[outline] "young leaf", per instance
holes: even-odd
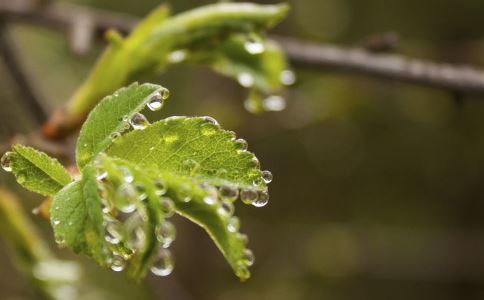
[[[76,158],[78,165],[81,169],[95,157],[99,153],[106,149],[112,142],[114,138],[129,127],[128,121],[133,114],[140,111],[151,101],[159,101],[160,105],[164,100],[162,94],[165,94],[166,89],[158,85],[134,83],[127,87],[120,89],[112,95],[105,97],[99,105],[95,107],[89,115],[80,132],[77,144],[76,154]]]
[[[56,239],[57,243],[63,246],[67,246],[77,253],[82,252],[94,258],[100,265],[105,266],[107,263],[107,253],[103,250],[104,240],[104,236],[103,219],[101,209],[101,203],[98,192],[98,188],[95,175],[95,170],[91,167],[84,169],[83,178],[68,185],[55,195],[50,212],[51,221]]]
[[[20,145],[15,145],[12,152],[5,154],[3,161],[9,164],[8,166],[16,177],[18,183],[30,190],[45,196],[52,195],[60,190],[72,180],[71,177],[60,163],[55,159],[51,158],[46,154],[32,148]]]
[[[234,133],[222,129],[215,120],[209,117],[172,117],[152,124],[143,130],[132,131],[116,140],[107,151],[108,155],[124,159],[135,163],[141,166],[154,167],[161,171],[185,176],[194,177],[218,186],[231,185],[241,188],[251,188],[264,191],[267,187],[263,179],[258,160],[254,155],[246,150],[247,145],[244,140],[236,140]]]
[[[63,111],[56,114],[44,128],[44,132],[51,137],[57,137],[73,129],[87,114],[104,95],[109,94],[123,85],[144,75],[150,74],[171,64],[171,54],[178,50],[192,52],[197,56],[198,51],[205,49],[216,49],[228,38],[235,34],[249,34],[269,29],[282,20],[288,11],[288,5],[262,5],[246,3],[219,3],[201,7],[166,19],[169,11],[164,7],[156,9],[148,18],[141,22],[131,35],[124,39],[118,34],[111,32],[108,36],[111,44],[98,61],[88,78],[75,93]],[[219,70],[226,69],[219,66],[214,67]],[[246,68],[254,69],[249,64]],[[263,76],[267,73],[258,73]]]

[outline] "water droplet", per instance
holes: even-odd
[[[267,111],[275,111],[273,112],[283,111],[286,107],[286,101],[283,97],[275,95],[273,95],[264,99],[262,103],[263,109]]]
[[[108,174],[106,171],[100,171],[100,173],[96,176],[98,177],[96,177],[99,182],[105,182],[107,180]]]
[[[254,85],[255,81],[254,77],[249,73],[245,72],[239,73],[237,79],[240,85],[247,88],[251,87]]]
[[[23,173],[18,173],[16,177],[18,183],[21,184],[25,183],[26,181],[26,175],[22,172]]]
[[[134,130],[140,130],[145,129],[148,125],[149,123],[144,115],[139,113],[134,113],[130,120],[129,121]]]
[[[147,106],[150,110],[155,111],[161,110],[164,104],[164,100],[160,92],[157,92],[152,96],[147,104]]]
[[[150,269],[153,274],[159,276],[167,276],[171,274],[174,268],[174,259],[170,251],[166,249],[160,248],[156,256],[152,266]]]
[[[137,210],[136,203],[136,198],[137,196],[135,191],[133,187],[129,184],[126,183],[120,186],[119,186],[116,192],[115,200],[116,206],[121,212],[128,214],[132,213]]]
[[[7,172],[11,172],[12,170],[11,161],[10,157],[12,153],[13,152],[7,152],[2,156],[1,161],[1,167]]]
[[[111,270],[116,271],[114,272],[119,272],[123,271],[126,265],[126,262],[123,256],[115,254],[112,258],[110,262],[110,266]]]
[[[109,243],[116,245],[120,243],[123,237],[122,232],[122,226],[120,222],[118,221],[111,221],[106,223],[106,229],[105,240]]]
[[[195,169],[199,167],[199,163],[192,159],[188,159],[183,161],[182,166],[183,171],[189,174],[195,170]]]
[[[229,219],[227,226],[228,231],[234,233],[238,231],[240,227],[240,220],[236,217],[234,216]]]
[[[111,133],[110,137],[112,141],[114,141],[122,135],[118,132],[114,132],[112,133]]]
[[[234,212],[235,209],[234,208],[233,202],[228,200],[223,200],[221,203],[220,207],[218,209],[218,213],[223,216],[232,216]]]
[[[219,191],[220,195],[223,200],[234,201],[237,199],[238,195],[238,189],[234,187],[228,186],[221,186],[219,189]]]
[[[252,189],[242,189],[240,193],[240,197],[242,202],[249,205],[251,204],[258,199],[258,192]]]
[[[127,183],[132,183],[134,181],[134,177],[128,167],[123,166],[119,168],[124,181]]]
[[[141,184],[137,184],[136,183],[135,188],[138,194],[138,199],[141,201],[147,200],[148,196],[146,192],[146,188],[142,185]]]
[[[260,166],[260,162],[257,157],[253,156],[251,160],[254,166],[254,167],[259,168]]]
[[[215,125],[219,126],[219,124],[217,120],[212,117],[208,116],[203,116],[205,117],[201,117],[203,118],[205,122]]]
[[[132,224],[129,225],[127,230],[128,234],[127,236],[128,240],[127,240],[129,247],[135,252],[144,249],[146,241],[146,237],[145,233],[143,229],[143,225],[142,223],[138,225]]]
[[[241,242],[245,245],[249,244],[248,243],[248,239],[249,240],[247,235],[242,233],[238,233],[237,236],[238,239],[242,241]]]
[[[209,205],[213,205],[217,203],[217,198],[212,195],[209,195],[205,196],[203,200],[204,200],[205,203]]]
[[[293,85],[296,81],[296,76],[294,72],[290,70],[284,70],[280,75],[280,82],[284,85],[288,86]]]
[[[242,139],[238,139],[234,142],[236,143],[236,147],[240,150],[245,151],[248,149],[248,144],[246,140]]]
[[[60,220],[56,219],[53,220],[53,225],[56,226],[60,224],[62,222]]]
[[[175,211],[175,205],[173,201],[173,200],[167,197],[162,197],[160,200],[161,209],[165,218],[168,218],[174,215]]]
[[[264,181],[264,182],[268,184],[272,182],[273,178],[273,176],[271,172],[267,170],[261,172],[263,173],[261,174]]]
[[[243,260],[245,265],[250,266],[252,266],[255,262],[255,257],[253,253],[250,249],[245,249],[243,254],[244,254]]]
[[[259,193],[257,199],[252,202],[252,205],[256,207],[263,207],[267,205],[269,201],[269,195],[267,191],[262,191],[260,192]]]
[[[265,47],[264,43],[260,37],[256,35],[252,35],[247,38],[247,39],[244,44],[246,51],[253,55],[261,54],[265,51]]]
[[[155,190],[156,195],[160,196],[164,195],[167,191],[166,187],[163,182],[159,179],[158,179],[154,181],[154,183],[156,191]]]
[[[170,96],[170,91],[166,88],[162,88],[160,91],[162,99],[165,100],[167,100]]]
[[[187,55],[187,51],[185,50],[175,50],[168,55],[168,60],[169,62],[174,64],[183,62],[186,59]]]
[[[168,248],[176,238],[176,229],[174,225],[170,222],[169,221],[165,221],[158,225],[156,229],[157,238],[163,248]]]

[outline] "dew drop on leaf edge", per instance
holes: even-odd
[[[10,157],[12,153],[13,152],[6,152],[1,158],[1,166],[3,170],[7,172],[11,172],[12,170]]]

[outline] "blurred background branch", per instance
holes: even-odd
[[[292,62],[296,65],[314,69],[342,71],[360,74],[448,90],[460,94],[484,94],[484,71],[471,67],[436,63],[403,56],[373,52],[374,41],[369,41],[367,47],[350,49],[328,44],[319,44],[288,37],[276,36],[275,39],[280,42]],[[89,50],[94,37],[102,37],[105,31],[112,28],[126,34],[136,25],[137,19],[128,15],[118,14],[107,11],[72,5],[53,3],[41,6],[35,5],[35,1],[23,0],[12,1],[6,0],[0,0],[0,17],[6,20],[17,21],[38,24],[68,33],[72,51],[79,55],[86,54]],[[395,42],[395,36],[390,36],[391,40]]]

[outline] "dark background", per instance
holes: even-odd
[[[209,115],[215,117],[222,125],[248,140],[250,150],[256,153],[264,168],[272,171],[275,178],[271,186],[271,201],[264,210],[238,205],[237,212],[257,258],[252,277],[247,283],[239,283],[211,240],[201,229],[185,220],[178,219],[178,238],[173,247],[177,262],[175,272],[169,278],[148,278],[148,290],[157,299],[237,300],[242,299],[290,300],[295,299],[484,299],[484,97],[464,96],[460,105],[449,92],[331,71],[312,71],[296,68],[298,83],[286,92],[288,107],[284,112],[253,115],[245,111],[242,104],[247,92],[232,81],[222,77],[203,67],[180,66],[150,80],[170,88],[172,96],[162,112],[149,117],[158,118],[173,115]],[[390,31],[397,32],[401,39],[396,51],[409,56],[447,62],[484,66],[484,2],[480,0],[293,0],[290,17],[274,31],[279,34],[349,46],[361,45],[368,37]],[[85,77],[103,45],[99,44],[85,57],[74,57],[64,35],[35,26],[15,25],[12,30],[18,53],[36,89],[50,111],[64,102]],[[0,138],[4,143],[12,133],[28,132],[35,128],[32,114],[23,106],[11,77],[0,61]],[[29,299],[33,297],[28,281],[15,270],[15,264],[0,239],[0,299]],[[109,290],[102,299],[137,299],[142,297],[124,282],[123,275],[105,272],[83,259],[92,271],[91,279]],[[142,17],[160,2],[152,0],[85,0],[78,3]],[[21,195],[26,211],[30,211],[41,199],[17,186],[10,175],[2,174],[0,180]],[[168,1],[176,12],[214,1]],[[47,222],[32,217],[54,249],[53,237]],[[66,250],[58,250],[59,256],[76,258]],[[86,294],[86,299],[100,297]]]

